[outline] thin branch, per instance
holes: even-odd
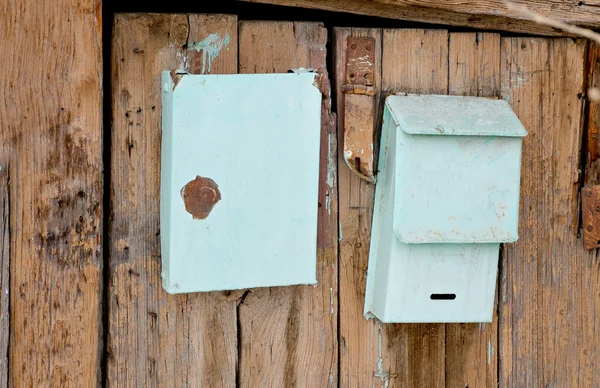
[[[526,17],[539,24],[556,28],[568,33],[571,34],[587,38],[600,44],[600,34],[588,29],[571,25],[558,20],[552,19],[537,13],[524,6],[519,5],[507,0],[505,0],[505,4],[510,11],[516,12]]]

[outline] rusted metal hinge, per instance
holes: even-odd
[[[584,248],[589,250],[600,247],[600,185],[593,186],[585,187],[581,189],[583,237]]]
[[[349,37],[347,43],[346,82],[342,87],[345,102],[344,131],[344,159],[352,172],[371,183],[375,183],[374,154],[373,150],[375,117],[375,102],[376,90],[374,86],[375,42],[374,38],[366,37]]]

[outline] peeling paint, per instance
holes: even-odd
[[[373,376],[382,379],[383,388],[387,388],[389,386],[390,374],[383,371],[383,350],[382,339],[381,326],[381,322],[377,321],[378,348],[377,368]]]
[[[335,169],[335,162],[333,161],[333,157],[331,148],[332,140],[332,136],[329,132],[328,135],[328,164],[327,177],[326,182],[329,187],[329,188],[333,188],[335,181],[336,170]]]
[[[330,302],[331,309],[330,311],[332,316],[334,313],[334,304],[333,289],[334,288],[330,287]]]
[[[178,52],[177,55],[185,72],[189,71],[189,63],[188,56],[183,52]]]
[[[217,184],[212,179],[198,176],[195,179],[187,183],[181,190],[181,196],[184,201],[186,211],[191,214],[194,219],[206,219],[212,210],[215,204],[222,198]]]
[[[188,44],[188,48],[198,52],[202,51],[203,56],[202,59],[202,68],[201,75],[211,71],[211,66],[213,62],[217,57],[224,46],[228,49],[230,41],[230,37],[228,33],[226,33],[224,38],[220,38],[219,34],[213,33],[208,36],[200,42]]]
[[[291,69],[287,72],[298,73],[315,73],[316,71],[315,69],[309,68],[301,67],[299,68]]]
[[[493,356],[494,352],[494,348],[495,347],[491,346],[491,342],[492,341],[488,340],[487,353],[487,362],[489,366],[491,364],[491,360]]]

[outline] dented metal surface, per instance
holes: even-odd
[[[377,92],[373,85],[374,84],[375,42],[373,38],[365,37],[349,37],[347,43],[346,84],[342,86],[342,90],[345,94],[344,147],[344,159],[352,172],[371,183],[375,183],[373,146],[374,136],[375,97]]]
[[[500,244],[517,241],[518,235],[522,139],[528,133],[506,101],[478,97],[403,95],[386,97],[379,152],[378,177],[376,186],[365,299],[365,315],[386,322],[490,322],[493,317],[496,278]]]
[[[196,178],[185,185],[181,191],[181,196],[184,202],[186,211],[191,214],[194,219],[206,219],[212,210],[214,206],[221,198],[221,194],[216,183],[212,179],[198,176]]]
[[[588,250],[598,248],[600,247],[600,185],[593,185],[595,186],[584,187],[581,191],[583,230],[583,238],[584,248]]]
[[[316,280],[322,97],[319,88],[327,85],[316,73],[302,71],[289,74],[181,75],[167,71],[162,73],[161,195],[161,248],[163,287],[170,293],[230,290],[298,284],[314,284]]]

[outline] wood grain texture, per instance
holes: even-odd
[[[96,0],[68,0],[27,2],[9,0],[0,2],[0,48],[3,54],[3,61],[0,71],[0,154],[10,165],[10,231],[11,278],[10,386],[59,386],[64,387],[97,386],[101,378],[102,325],[101,304],[103,259],[101,245],[102,215],[102,75],[101,2]]]
[[[588,103],[587,129],[586,134],[585,165],[584,186],[600,184],[600,101],[589,100]],[[588,45],[587,64],[587,85],[588,89],[595,88],[600,88],[600,45],[592,43]]]
[[[326,66],[326,53],[327,31],[320,23],[257,22],[240,22],[240,73],[269,73],[286,72],[292,68],[307,67],[319,70],[325,76],[321,89],[324,94],[322,119],[317,270],[318,285],[255,289],[250,291],[239,306],[240,348],[240,367],[239,384],[244,387],[337,387],[337,234],[336,135],[335,118],[331,113],[330,90]]]
[[[600,359],[600,318],[600,275],[596,253],[584,251],[578,233],[579,214],[578,203],[580,149],[582,140],[583,85],[585,42],[562,39],[503,38],[501,54],[502,71],[501,96],[509,102],[529,133],[524,139],[522,161],[519,241],[505,247],[501,266],[499,304],[499,374],[501,386],[595,387],[600,385],[600,373],[596,360]]]
[[[449,94],[454,95],[490,97],[500,97],[500,80],[501,76],[500,65],[500,34],[488,33],[451,33],[449,43]]]
[[[0,387],[4,388],[8,387],[8,355],[10,328],[10,316],[9,295],[10,281],[9,277],[10,265],[10,224],[9,171],[8,164],[0,157]]]
[[[339,387],[380,386],[390,379],[385,371],[389,370],[389,360],[383,365],[381,338],[381,325],[371,321],[366,321],[362,314],[363,309],[366,284],[366,276],[374,190],[375,186],[361,179],[351,172],[340,153],[338,163],[339,185],[339,214],[340,232],[339,255],[339,302],[340,370]],[[381,86],[381,29],[364,29],[334,28],[335,82],[337,100],[338,128],[345,128],[345,107],[344,94],[341,89],[346,82],[345,77],[347,46],[348,37],[372,37],[375,41],[374,87],[379,91]],[[343,144],[344,133],[339,132],[339,144]],[[375,100],[380,100],[379,92]]]
[[[444,30],[400,30],[383,30],[382,89],[386,95],[396,92],[435,94],[447,94],[449,73],[448,66],[448,33]],[[445,324],[397,324],[395,325],[385,325],[386,339],[390,345],[388,351],[392,360],[391,367],[391,374],[396,375],[396,386],[407,387],[437,387],[445,385]]]
[[[237,346],[236,311],[236,293],[214,293],[167,295],[161,284],[160,222],[159,211],[161,123],[161,100],[160,71],[165,70],[185,69],[193,73],[204,71],[214,73],[237,73],[237,20],[236,16],[212,15],[117,14],[114,21],[112,65],[112,117],[110,258],[108,362],[108,385],[132,387],[235,387]],[[229,44],[224,46],[209,66],[210,55],[196,49],[196,44],[211,34],[217,34],[220,40],[229,35]]]
[[[445,383],[447,387],[498,387],[497,377],[498,343],[497,309],[494,309],[493,323],[446,324],[446,379]],[[488,97],[498,97],[500,93],[500,34],[488,33],[451,33],[449,37],[449,94],[456,95]]]
[[[567,35],[563,32],[546,26],[539,25],[520,14],[508,10],[503,0],[488,0],[484,1],[472,0],[463,1],[459,0],[447,1],[423,0],[242,0],[253,2],[319,9],[333,11],[428,23],[451,25],[491,30],[500,30],[541,35]],[[560,21],[592,28],[600,28],[600,3],[596,0],[579,1],[575,0],[546,0],[542,1],[526,0],[515,0],[516,3],[527,6],[531,10]]]
[[[366,320],[363,316],[363,309],[373,206],[374,186],[362,181],[352,175],[341,159],[339,163],[339,189],[341,234],[340,249],[340,387],[368,386],[399,387],[444,386],[445,332],[443,324],[382,324],[376,320]],[[339,126],[343,127],[343,96],[340,92],[346,55],[346,41],[348,36],[373,36],[377,43],[375,79],[375,86],[380,91],[377,117],[381,116],[382,101],[385,96],[394,92],[414,92],[448,94],[448,36],[446,31],[354,29],[341,28],[335,30],[336,65],[336,82]]]

